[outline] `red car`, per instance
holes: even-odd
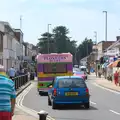
[[[74,72],[74,76],[79,76],[82,77],[85,81],[87,78],[87,76],[84,71],[79,71],[81,72]]]

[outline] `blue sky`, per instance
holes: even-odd
[[[104,40],[104,26],[105,16],[102,12],[103,10],[107,10],[108,12],[108,40],[116,40],[116,36],[120,34],[120,16],[119,12],[120,0],[0,0],[1,7],[0,8],[0,20],[3,21],[8,21],[14,29],[15,28],[19,28],[20,26],[20,15],[22,15],[22,29],[24,33],[24,40],[33,44],[35,44],[39,41],[37,39],[39,38],[41,34],[47,31],[47,23],[52,24],[50,28],[50,33],[54,27],[60,25],[67,26],[65,27],[69,28],[70,32],[69,36],[73,39],[78,41],[79,44],[86,37],[94,39],[94,31],[97,31],[98,36],[98,41]]]

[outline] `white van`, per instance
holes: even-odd
[[[87,70],[86,66],[80,66],[80,71],[88,72],[87,71]]]

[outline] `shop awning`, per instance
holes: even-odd
[[[117,59],[114,63],[113,61],[112,67],[120,67],[120,59],[118,61]]]

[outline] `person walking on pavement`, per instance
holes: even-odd
[[[116,72],[114,74],[114,80],[116,87],[118,83],[118,79],[119,75],[116,69]]]
[[[15,102],[16,98],[16,94],[15,90],[14,83],[11,79],[8,78],[4,69],[5,68],[0,65],[0,120],[12,120],[12,116],[14,115]]]
[[[118,73],[119,73],[118,81],[120,87],[120,69]]]
[[[13,78],[14,78],[16,74],[16,69],[15,71],[14,67],[10,68],[8,71],[8,75],[11,77],[9,78],[13,80]]]

